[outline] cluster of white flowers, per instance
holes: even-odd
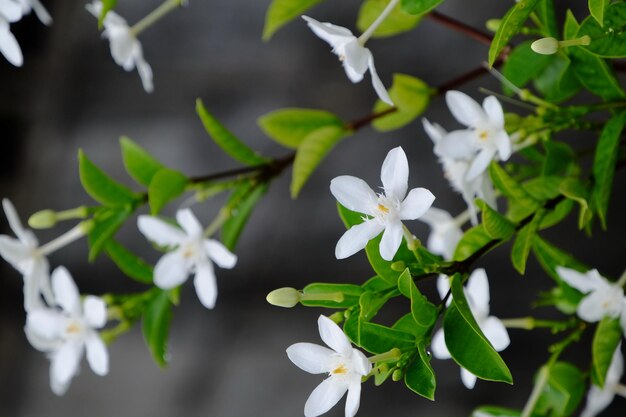
[[[32,9],[43,24],[49,25],[53,22],[51,17],[43,5],[37,0],[0,0],[0,53],[13,65],[18,67],[23,65],[23,55],[20,47],[15,37],[10,30],[10,24],[17,22],[25,15],[29,14]]]

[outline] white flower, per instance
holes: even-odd
[[[422,119],[424,129],[434,144],[434,152],[438,157],[444,171],[444,175],[454,190],[461,194],[470,211],[470,216],[473,224],[478,224],[477,212],[474,203],[474,199],[478,197],[484,200],[490,207],[496,207],[496,200],[494,188],[488,173],[484,171],[475,178],[471,180],[467,180],[467,174],[472,164],[473,158],[477,158],[472,154],[467,155],[467,159],[457,157],[453,158],[448,156],[442,149],[441,144],[448,134],[439,124],[431,124],[426,118]]]
[[[21,19],[23,12],[20,4],[13,0],[0,0],[0,53],[13,65],[19,67],[23,65],[23,57],[21,49],[16,39],[10,30],[10,23],[18,21]]]
[[[348,77],[353,83],[357,83],[361,81],[366,71],[369,69],[375,91],[381,100],[393,106],[392,101],[377,73],[374,64],[373,56],[370,50],[364,47],[363,43],[346,28],[328,23],[322,23],[307,16],[302,16],[307,23],[310,29],[320,38],[330,44],[333,53],[337,55],[342,63]]]
[[[557,272],[562,279],[570,286],[587,295],[580,302],[577,308],[577,315],[582,319],[588,322],[595,322],[599,321],[604,317],[617,318],[621,316],[622,327],[626,334],[626,301],[624,297],[624,291],[621,286],[610,282],[600,275],[598,271],[594,269],[589,271],[584,274],[572,269],[561,267],[557,267]]]
[[[218,241],[211,239],[206,239],[203,234],[203,228],[189,208],[177,211],[176,218],[183,231],[156,217],[144,215],[138,217],[138,228],[144,236],[158,245],[166,247],[176,247],[173,251],[169,252],[162,256],[155,266],[154,273],[154,284],[163,289],[171,289],[185,282],[190,274],[195,274],[194,283],[198,297],[203,305],[211,310],[215,306],[217,295],[217,286],[212,261],[223,268],[233,268],[238,258]]]
[[[580,417],[594,417],[600,413],[611,404],[617,392],[622,396],[626,397],[624,386],[619,383],[624,373],[624,360],[621,351],[621,342],[613,355],[612,361],[608,370],[606,377],[604,388],[592,385],[587,395],[587,399],[585,407],[581,413]]]
[[[46,9],[39,0],[16,0],[21,4],[23,15],[29,14],[33,10],[40,21],[44,24],[48,26],[52,24],[52,18]]]
[[[512,150],[511,140],[504,128],[504,116],[502,107],[497,99],[493,96],[487,97],[483,102],[483,106],[467,95],[459,91],[447,91],[446,96],[446,101],[453,116],[469,129],[453,131],[447,134],[439,144],[436,153],[455,159],[471,160],[471,164],[465,176],[466,181],[472,181],[484,172],[492,160],[498,156],[500,160],[505,161],[510,157]]]
[[[452,260],[457,244],[461,240],[463,233],[456,219],[452,217],[449,213],[444,210],[433,207],[429,207],[428,211],[418,220],[425,222],[432,228],[427,243],[427,247],[432,253],[440,255],[446,260]]]
[[[407,195],[408,181],[408,162],[405,154],[400,146],[390,151],[384,161],[381,170],[381,177],[384,193],[377,194],[361,179],[351,176],[340,176],[333,179],[330,185],[331,193],[344,207],[371,217],[365,219],[363,223],[354,226],[344,233],[336,245],[335,254],[338,259],[343,259],[352,255],[365,247],[368,241],[384,231],[380,246],[380,254],[386,260],[391,261],[403,241],[403,225],[401,220],[415,220],[422,216],[432,204],[435,198],[429,190],[422,188],[414,188]]]
[[[79,372],[79,364],[85,350],[88,362],[92,370],[97,374],[102,376],[108,373],[109,363],[108,352],[96,329],[102,328],[106,323],[106,305],[101,298],[93,296],[86,296],[81,305],[79,292],[69,272],[63,267],[58,267],[52,273],[52,285],[56,301],[60,309],[50,308],[37,308],[28,313],[25,329],[26,335],[33,346],[40,351],[47,352],[51,361],[50,376],[50,383],[53,392],[58,395],[64,395],[72,379]]]
[[[489,303],[490,299],[488,278],[484,269],[477,269],[472,272],[465,289],[465,294],[472,313],[476,321],[483,333],[495,350],[499,352],[505,349],[509,345],[510,341],[507,330],[501,320],[494,316],[489,316]],[[434,356],[439,359],[449,359],[451,356],[445,343],[444,330],[440,328],[433,337],[431,347]],[[461,377],[462,381],[467,388],[472,389],[476,382],[477,377],[468,370],[461,368]],[[442,299],[449,292],[449,282],[446,276],[440,276],[437,283],[438,291]]]
[[[328,373],[329,377],[317,386],[309,397],[305,405],[304,411],[305,417],[314,417],[325,413],[331,409],[343,396],[348,391],[345,410],[345,417],[353,417],[357,412],[360,404],[361,378],[369,374],[372,368],[371,364],[362,352],[352,347],[348,339],[338,325],[328,318],[322,315],[318,320],[319,333],[321,338],[330,349],[319,345],[308,343],[296,343],[287,348],[287,355],[294,364],[305,371],[314,374]]]
[[[149,93],[154,90],[153,81],[153,74],[150,65],[145,61],[141,44],[129,27],[125,19],[112,11],[108,11],[103,23],[104,27],[103,37],[109,38],[111,54],[115,62],[127,71],[131,71],[136,67],[140,76],[145,91]],[[86,5],[86,9],[97,18],[99,17],[102,9],[102,4],[99,0]]]

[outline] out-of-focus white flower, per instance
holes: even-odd
[[[353,417],[357,412],[360,404],[361,378],[369,374],[371,370],[371,364],[362,352],[352,347],[348,339],[338,325],[328,318],[322,315],[318,320],[319,333],[321,338],[330,349],[322,346],[310,343],[296,343],[287,348],[287,354],[290,360],[301,369],[312,374],[319,374],[328,373],[329,377],[317,386],[309,397],[305,405],[304,411],[305,417],[315,417],[327,412],[348,392],[345,409],[345,417]]]
[[[153,74],[150,65],[145,61],[141,44],[132,31],[125,19],[110,10],[103,21],[104,29],[103,36],[109,39],[111,54],[115,62],[127,71],[131,71],[136,67],[140,76],[144,90],[149,93],[154,90],[153,81]],[[86,9],[98,19],[102,10],[102,5],[101,1],[95,1],[86,5]]]
[[[203,234],[203,228],[189,208],[177,211],[176,218],[182,230],[156,217],[144,215],[138,217],[138,228],[145,237],[160,246],[176,248],[161,257],[155,266],[154,273],[154,281],[157,286],[163,289],[171,289],[185,282],[190,274],[195,274],[194,281],[196,292],[202,304],[211,310],[214,306],[217,296],[217,284],[212,261],[223,268],[233,268],[238,258],[218,241],[211,239],[206,239]]]
[[[10,30],[10,23],[12,23],[20,20],[23,14],[21,5],[13,0],[0,0],[0,53],[13,65],[19,67],[23,65],[23,57],[21,49],[16,39]]]
[[[23,15],[29,14],[32,10],[43,24],[48,25],[48,26],[52,24],[52,18],[46,9],[43,5],[39,0],[16,0],[21,4]]]
[[[621,342],[615,351],[609,368],[605,380],[604,388],[592,385],[587,395],[587,399],[585,407],[581,413],[580,417],[594,417],[600,413],[610,405],[617,393],[626,398],[626,387],[619,384],[624,372],[624,360],[621,351]]]
[[[314,19],[307,16],[302,16],[307,23],[310,29],[320,38],[330,44],[333,53],[337,55],[342,63],[348,77],[353,83],[357,83],[361,81],[366,71],[370,71],[373,86],[380,99],[388,104],[394,105],[388,93],[378,75],[375,68],[373,56],[370,50],[363,45],[365,41],[360,39],[353,35],[349,29],[329,23],[322,23]]]
[[[418,220],[425,222],[432,228],[427,243],[427,247],[432,253],[440,255],[446,260],[452,260],[456,247],[463,235],[463,233],[457,220],[450,215],[447,211],[433,207],[429,207],[428,211]]]
[[[384,260],[392,260],[402,242],[403,234],[403,227],[402,220],[415,220],[422,216],[431,206],[435,198],[431,192],[424,188],[414,188],[407,194],[409,169],[407,157],[401,147],[396,147],[389,152],[384,161],[381,170],[381,180],[383,184],[383,193],[377,194],[361,179],[351,176],[340,176],[333,179],[330,185],[331,193],[344,207],[371,217],[366,219],[360,224],[354,226],[344,233],[336,245],[335,254],[338,259],[343,259],[352,255],[365,247],[368,241],[384,231],[380,246],[380,254]]]
[[[489,316],[489,305],[490,299],[488,278],[484,269],[475,269],[469,277],[465,290],[465,294],[472,313],[477,323],[485,336],[497,352],[502,351],[509,345],[510,341],[506,328],[500,319],[494,316]],[[444,330],[440,328],[435,334],[432,340],[431,348],[434,356],[439,359],[448,359],[452,357],[445,343]],[[468,370],[461,368],[461,377],[462,381],[467,388],[472,389],[476,382],[477,377]],[[437,283],[438,292],[443,299],[449,291],[449,283],[448,278],[444,276],[440,276]]]
[[[47,352],[51,361],[50,376],[51,390],[58,395],[64,395],[72,379],[79,372],[79,364],[85,350],[88,362],[92,370],[97,374],[102,376],[108,374],[109,364],[108,352],[96,329],[102,328],[106,323],[106,305],[101,298],[93,296],[86,296],[81,305],[79,292],[69,272],[63,267],[57,267],[52,274],[52,284],[55,300],[60,309],[43,307],[34,309],[28,312],[25,329],[26,335],[33,346],[40,351]]]

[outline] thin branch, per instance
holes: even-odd
[[[479,42],[488,46],[492,43],[493,37],[485,32],[482,31],[466,24],[436,11],[432,11],[427,16],[436,22],[451,29],[461,33]]]

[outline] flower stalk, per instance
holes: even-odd
[[[391,0],[389,3],[381,13],[371,25],[366,30],[363,34],[358,37],[358,41],[363,47],[367,41],[368,41],[375,31],[384,21],[395,7],[396,7],[400,0]]]
[[[130,28],[131,33],[136,37],[145,30],[174,10],[184,5],[185,0],[167,0],[159,6],[146,16]]]

